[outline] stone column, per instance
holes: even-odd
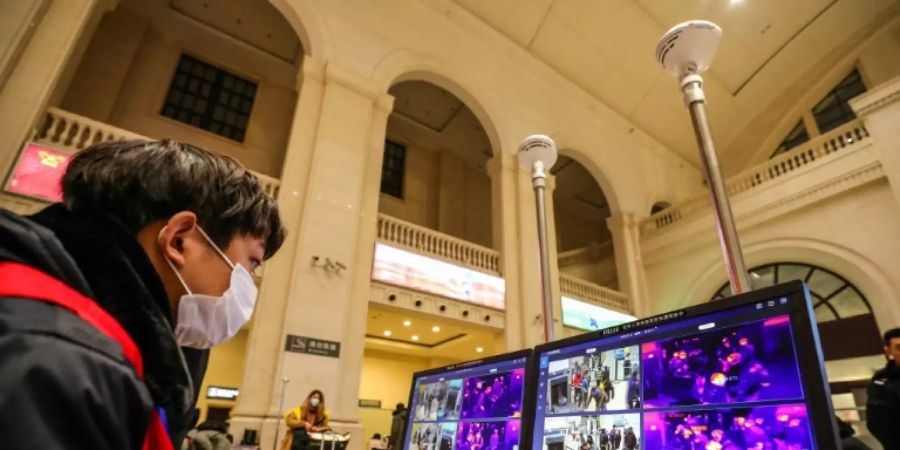
[[[393,99],[371,81],[334,65],[305,62],[304,78],[285,164],[279,200],[291,232],[285,255],[280,254],[267,265],[260,302],[248,345],[245,374],[238,405],[233,421],[238,436],[245,427],[261,429],[261,448],[272,448],[276,423],[280,425],[279,439],[286,431],[281,421],[281,396],[285,398],[284,409],[299,405],[311,389],[322,389],[331,417],[331,425],[337,432],[351,432],[351,449],[363,448],[365,440],[356,414],[362,361],[369,286],[377,218],[378,189],[386,126]],[[338,343],[341,349],[339,358],[285,352],[287,334],[310,337]],[[345,270],[327,270],[320,265],[327,259],[347,266]],[[315,255],[321,264],[311,263]]]
[[[492,237],[493,247],[500,252],[500,272],[505,281],[506,309],[506,330],[505,334],[506,350],[511,351],[525,348],[525,331],[529,326],[520,297],[519,266],[519,249],[516,182],[518,175],[518,168],[513,157],[498,149],[494,149],[495,155],[487,164],[488,173],[491,179],[492,213]]]
[[[648,303],[648,291],[646,281],[646,276],[641,257],[640,242],[640,216],[634,213],[620,212],[611,216],[607,220],[607,224],[612,236],[615,260],[619,285],[619,290],[628,295],[635,315],[641,317],[651,314]]]
[[[20,148],[31,137],[59,83],[71,64],[77,64],[78,53],[84,46],[103,13],[114,6],[114,2],[104,0],[38,1],[29,2],[33,7],[10,5],[0,6],[0,29],[7,30],[0,37],[10,37],[9,41],[0,42],[0,73],[3,77],[0,84],[0,146],[0,173],[7,174],[14,162]],[[28,26],[31,21],[37,22],[32,26]]]
[[[879,151],[884,170],[896,199],[900,203],[900,75],[851,100],[850,105],[858,116],[863,120],[867,130],[873,139],[874,145]]]

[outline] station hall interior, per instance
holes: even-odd
[[[533,347],[544,342],[537,223],[531,176],[516,163],[517,146],[529,135],[544,134],[555,140],[560,156],[547,175],[549,260],[555,336],[562,338],[625,322],[731,296],[697,144],[677,80],[659,68],[653,54],[658,40],[672,25],[692,19],[712,20],[723,29],[721,44],[704,81],[711,126],[754,289],[798,279],[809,285],[835,411],[865,435],[866,388],[874,371],[885,365],[880,335],[900,325],[900,8],[897,0],[347,0],[33,0],[0,2],[0,207],[27,215],[48,206],[48,200],[19,191],[10,181],[32,145],[67,155],[108,140],[173,138],[235,158],[259,177],[267,193],[277,200],[288,233],[283,248],[253,277],[260,291],[253,318],[235,337],[213,348],[198,402],[202,417],[228,420],[236,437],[245,429],[260,430],[261,448],[271,448],[284,411],[300,404],[312,388],[324,392],[335,428],[352,433],[351,450],[362,449],[373,433],[390,434],[393,406],[410,401],[410,382],[415,372]]]

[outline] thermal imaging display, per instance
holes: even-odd
[[[535,379],[528,392],[536,396],[533,426],[529,427],[533,450],[736,450],[740,449],[823,450],[836,449],[831,409],[811,308],[800,282],[775,287],[743,296],[744,301],[701,306],[652,317],[537,347],[534,355]]]
[[[526,368],[529,360],[530,350],[479,361],[465,363],[419,373],[414,376],[410,405],[410,418],[404,446],[408,450],[519,450],[522,429],[523,399],[526,381]]]

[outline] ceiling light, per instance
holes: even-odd
[[[404,322],[403,320],[403,325],[407,327],[411,326],[411,321],[407,320],[405,320]]]
[[[420,338],[416,335],[412,335],[411,339],[414,341],[418,341],[419,339]]]
[[[433,332],[440,332],[440,327],[438,326],[433,326],[432,329]]]
[[[743,0],[730,0],[730,5],[734,6],[743,3]]]
[[[477,347],[476,350],[476,352],[481,353],[484,351],[483,347]]]
[[[393,333],[389,330],[385,330],[383,334],[385,335],[383,336],[390,337],[392,334]]]

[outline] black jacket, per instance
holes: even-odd
[[[408,410],[405,409],[401,410],[394,410],[393,415],[389,440],[389,448],[396,450],[402,448],[406,427],[406,421]]]
[[[191,374],[174,337],[168,300],[160,279],[146,254],[133,235],[112,218],[71,213],[60,205],[53,205],[27,219],[0,209],[0,261],[14,261],[39,269],[93,299],[122,326],[135,343],[143,356],[144,382],[138,379],[129,363],[123,359],[117,344],[67,310],[50,304],[32,300],[0,298],[0,431],[4,448],[77,449],[139,449],[153,406],[165,409],[173,442],[178,443],[195,422],[193,378],[202,379],[202,373]],[[193,365],[204,371],[208,352],[199,352],[200,363]]]
[[[868,388],[868,395],[866,415],[868,429],[880,442],[886,450],[900,450],[900,368],[892,360],[882,369],[875,373]]]

